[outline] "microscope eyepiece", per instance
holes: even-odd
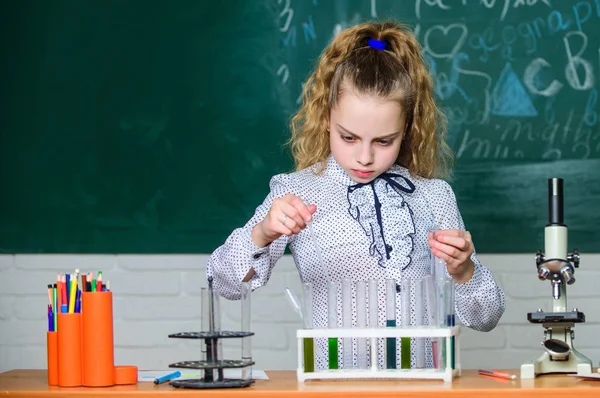
[[[563,193],[563,178],[552,178],[548,180],[548,189],[549,217],[549,225],[564,225],[564,216]]]

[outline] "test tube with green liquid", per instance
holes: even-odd
[[[313,320],[313,286],[311,282],[303,283],[303,298],[304,302],[303,311],[303,321],[305,329],[311,329],[314,327]],[[314,372],[315,353],[314,344],[314,338],[303,338],[304,346],[304,372]]]
[[[401,322],[403,328],[411,325],[410,317],[411,313],[410,309],[411,303],[411,278],[402,278],[401,283]],[[411,369],[411,337],[401,337],[401,369]]]
[[[386,327],[396,327],[396,282],[393,278],[386,280]],[[396,364],[397,359],[396,352],[396,338],[392,337],[388,337],[386,340],[386,365],[387,369],[396,369],[397,365]]]
[[[337,310],[337,297],[338,287],[335,282],[329,282],[328,287],[328,327],[331,329],[337,328],[338,313]],[[328,341],[329,369],[338,369],[338,337],[330,337]]]

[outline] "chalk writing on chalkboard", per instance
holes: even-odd
[[[565,216],[570,238],[582,251],[599,250],[600,200],[600,136],[598,80],[600,69],[600,0],[285,0],[177,1],[165,6],[148,2],[140,9],[138,2],[39,2],[22,0],[3,7],[0,22],[19,46],[4,45],[3,86],[4,97],[0,154],[0,178],[6,188],[0,196],[0,252],[107,253],[212,252],[236,228],[245,224],[268,193],[270,177],[294,166],[282,144],[289,138],[289,120],[301,101],[302,88],[321,51],[343,29],[366,20],[392,18],[406,23],[415,33],[432,76],[436,100],[448,120],[448,140],[457,158],[451,183],[466,224],[473,235],[478,252],[533,252],[542,245],[548,177],[562,177],[565,181]]]
[[[451,142],[459,159],[537,159],[541,160],[584,159],[597,156],[600,152],[600,142],[597,127],[598,94],[596,76],[600,61],[600,51],[597,36],[591,44],[587,31],[600,20],[600,1],[584,0],[570,4],[540,0],[414,0],[413,14],[405,1],[401,8],[392,1],[334,1],[332,5],[317,1],[279,0],[283,61],[277,72],[282,84],[291,85],[298,105],[303,81],[311,65],[298,62],[299,57],[308,54],[315,56],[341,28],[372,18],[390,16],[412,25],[428,61],[435,81],[436,96],[448,118]],[[297,33],[304,39],[297,40]]]
[[[598,123],[598,72],[600,68],[600,0],[582,0],[575,2],[561,2],[546,0],[419,0],[404,2],[379,0],[359,1],[308,2],[297,0],[280,0],[281,65],[278,72],[280,83],[287,86],[296,106],[301,102],[300,92],[306,75],[314,64],[304,60],[315,58],[332,37],[344,28],[369,19],[391,17],[411,25],[420,43],[434,80],[436,98],[447,118],[449,130],[448,139],[455,152],[456,160],[454,187],[459,201],[470,205],[462,209],[464,218],[473,229],[496,236],[489,228],[510,229],[500,221],[501,227],[490,221],[504,218],[518,220],[524,204],[538,191],[516,189],[508,204],[494,207],[498,200],[497,191],[521,186],[523,179],[531,186],[543,183],[544,178],[559,175],[565,170],[561,162],[567,161],[589,174],[583,178],[595,193],[582,193],[596,198],[598,184],[590,181],[600,179],[600,172],[589,160],[600,158],[600,131]],[[488,193],[478,192],[479,202],[472,201],[474,190],[486,179],[499,182]],[[510,167],[537,171],[528,175],[511,169],[512,178],[497,178]],[[479,248],[498,250],[498,244],[490,241]],[[523,221],[517,221],[522,230],[530,226]],[[584,224],[584,215],[576,218]],[[541,237],[529,231],[530,236]]]

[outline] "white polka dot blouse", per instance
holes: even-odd
[[[318,176],[314,166],[295,173],[275,175],[270,181],[270,192],[262,204],[258,206],[253,217],[242,227],[234,230],[224,243],[211,254],[207,267],[207,276],[213,278],[213,286],[220,295],[228,299],[240,299],[240,284],[250,269],[256,270],[251,282],[253,291],[268,282],[273,268],[288,246],[296,264],[301,280],[313,284],[313,307],[314,327],[326,327],[328,323],[328,296],[326,275],[339,284],[338,295],[338,327],[342,326],[341,280],[364,281],[378,279],[378,300],[366,297],[367,307],[374,301],[379,308],[379,326],[386,326],[386,280],[393,279],[397,282],[396,324],[401,325],[401,278],[419,278],[432,273],[432,256],[427,237],[428,232],[438,229],[466,230],[456,202],[454,193],[448,183],[439,179],[427,179],[410,175],[407,169],[396,165],[369,184],[357,184],[330,155],[325,170]],[[465,326],[480,331],[489,331],[496,326],[505,309],[505,296],[490,270],[482,265],[474,252],[472,258],[476,268],[471,280],[463,284],[455,284],[455,310],[457,319]],[[290,237],[282,236],[264,248],[257,247],[250,238],[252,228],[265,217],[274,199],[289,193],[298,196],[307,204],[315,204],[317,208],[311,226],[324,264],[320,263],[318,253],[308,228]],[[316,366],[320,369],[327,368],[327,342],[317,338],[316,351]],[[380,345],[379,362],[383,365],[385,348],[383,341]],[[353,326],[357,323],[355,294],[353,300]],[[427,348],[426,363],[431,366],[433,353]],[[415,312],[412,304],[411,317]]]

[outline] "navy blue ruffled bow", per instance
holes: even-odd
[[[347,195],[349,204],[351,204],[350,197],[351,194],[358,189],[370,186],[372,190],[374,198],[374,203],[378,225],[379,225],[381,235],[385,249],[385,254],[387,259],[390,260],[390,252],[392,251],[392,247],[385,242],[385,237],[383,229],[383,224],[381,210],[382,206],[375,188],[375,182],[379,179],[384,179],[394,190],[409,193],[413,193],[415,189],[415,185],[407,178],[401,175],[393,173],[383,173],[375,179],[368,183],[359,183],[348,187]],[[393,178],[401,178],[405,182],[407,186],[403,185]],[[358,219],[359,215],[356,217],[353,216],[349,208],[349,211],[352,217]]]

